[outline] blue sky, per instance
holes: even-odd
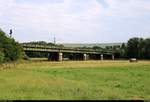
[[[150,0],[0,0],[0,28],[4,30],[7,33],[9,33],[9,29],[13,29],[13,36],[16,40],[20,42],[37,41],[45,41],[52,42],[55,35],[57,43],[109,43],[126,42],[129,38],[134,37],[141,37],[145,38],[150,37]]]

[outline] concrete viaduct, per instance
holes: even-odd
[[[59,47],[45,46],[41,45],[25,44],[21,44],[25,52],[39,52],[48,53],[48,59],[52,61],[62,61],[66,58],[64,58],[65,54],[72,54],[72,57],[77,57],[74,59],[78,59],[86,61],[87,60],[104,60],[104,56],[109,56],[110,59],[114,60],[114,55],[112,51],[104,51],[100,50],[88,49],[75,48],[67,47]]]

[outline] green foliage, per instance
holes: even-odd
[[[106,46],[105,49],[108,50],[112,50],[113,46]]]
[[[129,58],[133,57],[141,59],[150,59],[150,52],[149,54],[150,50],[150,38],[145,39],[141,38],[133,38],[129,39],[129,40],[127,44],[127,54]]]
[[[144,40],[144,46],[143,50],[142,50],[145,56],[145,58],[150,59],[150,38],[148,38]]]
[[[103,49],[99,46],[93,46],[93,49]]]
[[[4,56],[4,61],[8,62],[9,61],[15,61],[22,57],[23,53],[23,50],[19,43],[17,42],[12,38],[7,37],[5,33],[1,30],[0,31],[0,50],[1,48],[3,52],[5,57]]]
[[[127,44],[127,53],[130,58],[139,58],[139,48],[140,40],[141,42],[142,38],[135,38],[137,37],[129,39],[128,43]]]
[[[111,50],[114,51],[115,57],[116,58],[131,58],[146,59],[150,59],[150,52],[149,54],[150,50],[150,38],[145,39],[136,37],[132,37],[134,38],[129,39],[127,43],[128,44],[122,43],[121,47],[120,45],[108,46],[105,47],[106,52],[107,50]]]
[[[125,43],[122,43],[120,50],[120,57],[123,58],[127,58],[127,48]]]
[[[31,42],[27,42],[22,44],[29,44],[36,45],[49,46],[53,46],[60,47],[64,47],[61,43],[60,45],[52,43],[48,42],[50,43],[43,41],[35,41]]]
[[[1,50],[0,52],[0,64],[3,63],[4,59],[4,54]]]

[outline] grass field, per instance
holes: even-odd
[[[123,99],[135,99],[133,100],[142,99],[150,99],[150,61],[140,61],[137,63],[130,63],[127,61],[86,61],[84,62],[80,61],[52,62],[48,62],[30,61],[26,62],[19,62],[16,66],[9,69],[0,68],[0,99],[23,100],[25,99],[30,100],[42,100],[40,99],[48,100],[52,100],[71,99],[76,100],[97,99],[104,100]]]

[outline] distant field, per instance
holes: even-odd
[[[150,61],[140,61],[137,63],[130,63],[127,61],[78,61],[52,62],[42,61],[44,62],[34,61],[23,62],[18,63],[15,68],[7,69],[0,68],[0,100],[7,99],[15,99],[19,100],[30,99],[39,100],[43,99],[47,100],[54,99],[72,99],[76,100],[95,99],[136,99],[134,100],[141,99],[150,99]]]
[[[90,44],[86,43],[88,44],[84,43],[86,44],[82,43],[84,44],[79,43],[81,44],[75,43],[64,43],[62,44],[66,47],[85,47],[83,46],[89,47],[98,46],[104,48],[106,47],[104,46],[112,46],[117,45],[121,45],[123,43],[96,43]]]

